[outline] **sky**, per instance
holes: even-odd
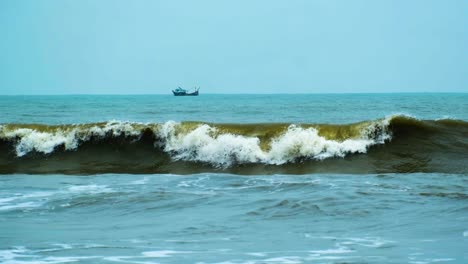
[[[179,86],[186,88],[201,86],[200,93],[290,93],[411,92],[468,92],[468,0],[258,0],[164,0],[138,0],[132,1],[110,0],[0,0],[0,94],[164,94]]]

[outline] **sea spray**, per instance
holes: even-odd
[[[33,173],[40,169],[44,172],[53,171],[65,172],[69,171],[89,173],[100,172],[121,172],[148,173],[197,171],[202,172],[215,170],[237,173],[248,173],[265,169],[267,173],[304,173],[316,171],[346,172],[346,173],[363,171],[380,172],[434,171],[458,172],[467,170],[466,166],[456,165],[467,157],[466,138],[468,131],[468,123],[457,120],[420,120],[407,116],[397,115],[375,120],[341,125],[325,124],[222,124],[195,122],[140,123],[116,121],[97,123],[53,126],[37,124],[5,124],[0,126],[0,173],[23,171]],[[295,167],[288,166],[295,163]],[[257,166],[271,166],[262,168]]]
[[[155,135],[154,147],[160,147],[172,156],[174,160],[180,160],[205,162],[224,167],[239,163],[249,163],[282,164],[300,159],[316,159],[320,160],[332,157],[343,157],[349,153],[365,153],[368,147],[375,144],[383,144],[385,139],[391,138],[386,129],[388,122],[381,120],[371,122],[365,126],[361,124],[355,124],[361,130],[356,136],[342,140],[328,138],[324,135],[320,135],[319,130],[311,125],[302,126],[293,124],[284,129],[276,131],[277,136],[262,139],[267,142],[261,142],[259,137],[245,133],[230,132],[223,124],[181,123],[170,121],[160,124],[148,124],[114,121],[96,124],[51,126],[41,125],[4,125],[0,127],[0,138],[14,143],[17,157],[21,157],[31,152],[49,154],[60,148],[69,151],[78,149],[80,145],[94,138],[100,139],[122,137],[132,140],[138,140],[146,129]],[[244,125],[249,131],[249,125]],[[375,127],[379,128],[377,134]],[[267,125],[257,125],[262,127]]]

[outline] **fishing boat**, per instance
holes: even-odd
[[[188,92],[188,90],[186,90],[180,87],[176,88],[178,89],[172,90],[174,96],[198,96],[199,94],[199,89],[201,88],[195,88],[193,92]]]

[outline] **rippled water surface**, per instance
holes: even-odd
[[[0,144],[0,263],[227,263],[405,263],[418,264],[441,263],[468,263],[468,201],[467,148],[468,94],[353,94],[331,95],[204,95],[202,89],[199,97],[179,98],[168,95],[112,96],[0,96],[0,121],[4,134]],[[256,146],[255,136],[275,142],[277,134],[255,128],[259,122],[266,128],[272,123],[295,124],[329,124],[320,136],[310,128],[300,141],[295,135],[283,137],[280,154],[293,155],[284,165],[262,164],[254,157],[255,164],[238,164],[247,153],[241,137],[231,135],[240,131]],[[233,123],[224,138],[236,140],[219,141],[210,131],[198,137],[167,137],[170,148],[158,145],[157,134],[147,129],[137,131],[133,138],[118,133],[130,123],[136,127],[144,123],[173,124],[169,121],[198,121],[211,124]],[[351,151],[357,144],[341,145],[343,138],[352,137],[354,130],[343,124],[384,119],[395,114],[404,114],[371,135],[375,136],[388,130],[392,139]],[[73,141],[74,133],[67,133],[49,125],[87,123],[96,134],[82,134],[84,139]],[[107,125],[117,126],[100,136],[98,131]],[[319,159],[326,153],[343,153]],[[254,153],[266,153],[268,146]],[[122,172],[118,174],[96,174],[105,172]]]
[[[0,263],[61,263],[68,262],[93,263],[348,263],[466,263],[468,259],[468,180],[465,175],[433,174],[416,174],[353,175],[241,176],[225,174],[200,174],[187,176],[167,175],[98,175],[94,176],[34,175],[13,175],[0,177]]]
[[[144,122],[164,122],[169,120],[182,121],[198,121],[222,123],[267,123],[271,122],[328,123],[348,123],[381,118],[393,114],[406,114],[422,119],[435,119],[448,117],[463,120],[468,120],[468,94],[436,94],[334,94],[260,95],[226,95],[202,94],[198,97],[175,97],[171,95],[102,95],[50,96],[0,96],[0,123],[30,123],[55,124],[86,123],[113,120]]]

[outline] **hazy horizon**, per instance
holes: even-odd
[[[203,93],[200,89],[200,96],[205,95],[349,95],[361,95],[376,94],[376,95],[383,94],[381,95],[390,94],[443,94],[468,94],[468,92],[463,91],[457,92],[446,92],[442,91],[428,92],[421,91],[415,92],[410,91],[406,92],[341,92],[305,92],[283,93],[250,93],[246,92],[240,93],[230,93],[226,92],[220,93]],[[0,96],[65,96],[128,96],[133,96],[156,95],[166,95],[173,96],[173,93],[169,90],[169,92],[163,93],[79,93],[49,94],[45,93],[41,94],[0,94]]]
[[[362,0],[308,1],[196,1],[70,1],[48,0],[40,1],[0,1],[0,59],[0,95],[118,94],[165,94],[179,86],[186,88],[200,86],[202,94],[230,94],[327,93],[468,92],[467,64],[468,60],[468,18],[464,15],[468,5],[466,1],[366,1]]]

